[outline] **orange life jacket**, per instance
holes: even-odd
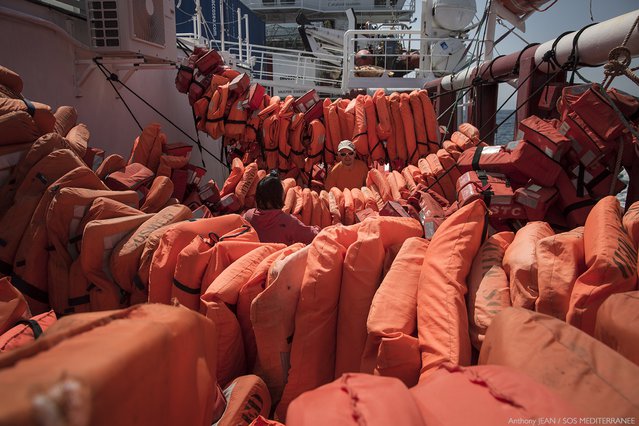
[[[251,232],[249,227],[243,227],[229,232],[219,237],[209,238],[210,237],[195,236],[192,241],[181,250],[177,256],[176,266],[173,275],[173,285],[171,289],[171,297],[176,298],[185,306],[198,312],[200,308],[200,297],[211,282],[203,282],[203,278],[205,274],[215,247],[218,241],[226,241],[228,240],[250,242],[255,243],[259,242],[256,232]]]
[[[336,150],[335,148],[340,141],[333,143],[333,131],[331,128],[333,122],[330,118],[330,111],[332,103],[329,98],[325,98],[322,105],[323,113],[323,121],[325,128],[325,136],[326,140],[324,146],[326,164],[330,164],[334,163],[336,155]]]
[[[126,216],[90,221],[84,230],[80,260],[84,274],[91,285],[87,288],[74,288],[70,285],[68,290],[69,294],[69,307],[78,312],[78,306],[89,302],[92,311],[115,309],[127,306],[130,302],[129,297],[114,281],[108,262],[103,259],[109,259],[114,247],[130,232],[152,217],[151,213],[142,215]]]
[[[326,157],[327,161],[331,158],[331,154],[334,162],[337,158],[337,148],[339,143],[343,140],[341,130],[341,121],[338,112],[338,104],[341,99],[336,99],[328,108],[328,116],[325,115],[325,122],[328,123],[327,127],[327,131],[330,132],[330,137],[331,145],[329,150],[327,146],[325,149],[329,153]]]
[[[513,241],[507,248],[502,262],[504,270],[509,277],[511,302],[513,307],[522,307],[526,309],[534,309],[538,293],[537,264],[537,259],[535,253],[537,242],[544,238],[554,235],[554,230],[545,222],[530,222],[522,228],[518,230]]]
[[[37,139],[42,135],[36,124],[28,113],[23,111],[13,111],[0,115],[0,141],[0,145],[8,145],[26,143],[31,143]]]
[[[418,91],[412,91],[409,96],[410,107],[411,107],[414,126],[416,143],[419,157],[425,157],[429,152],[428,136],[426,129],[426,124],[424,120],[424,114],[421,100],[420,100]]]
[[[372,299],[370,309],[366,323],[367,331],[367,337],[362,355],[360,371],[370,374],[374,372],[399,378],[408,386],[414,386],[417,382],[421,365],[418,347],[416,347],[416,362],[404,364],[395,363],[394,371],[390,375],[388,366],[395,360],[388,360],[383,357],[381,345],[397,338],[401,335],[412,335],[416,330],[417,306],[417,288],[424,258],[427,252],[429,242],[421,238],[411,237],[401,244],[400,249]]]
[[[328,140],[328,134],[324,126],[321,121],[316,119],[309,124],[310,144],[307,149],[307,155],[304,166],[305,173],[310,173],[314,165],[322,161],[321,157],[323,153],[327,155],[328,150],[325,149],[325,145]]]
[[[156,173],[160,164],[160,160],[166,141],[166,135],[162,132],[159,124],[155,123],[145,127],[141,135],[136,138],[132,150],[131,155],[127,164],[139,163],[149,168],[152,172]]]
[[[366,184],[369,188],[373,188],[374,184],[381,197],[384,202],[393,200],[393,196],[390,188],[388,182],[383,174],[377,168],[369,169],[366,180]]]
[[[46,214],[51,200],[63,187],[80,187],[107,190],[106,186],[100,181],[90,169],[85,166],[81,166],[69,172],[51,184],[41,197],[28,226],[24,232],[16,252],[13,267],[12,281],[25,295],[34,314],[45,312],[49,306],[49,300],[47,278],[47,267],[49,252],[47,247],[48,241],[46,226]]]
[[[128,205],[138,207],[138,195],[133,191],[111,191],[93,190],[78,188],[63,188],[54,197],[49,206],[46,216],[46,226],[49,244],[54,247],[49,253],[47,278],[51,307],[58,313],[63,313],[70,310],[68,287],[68,272],[72,263],[79,255],[76,245],[76,240],[79,236],[78,231],[84,216],[95,199],[101,197],[110,198]]]
[[[231,105],[228,115],[225,119],[224,124],[224,135],[229,138],[236,139],[241,139],[244,135],[248,117],[249,116],[249,112],[244,106],[247,94],[239,95],[236,100]]]
[[[225,385],[246,372],[246,357],[243,340],[238,319],[231,309],[238,303],[238,298],[241,288],[248,280],[259,263],[267,256],[285,247],[283,244],[277,244],[221,242],[217,246],[216,254],[220,259],[212,259],[202,281],[211,283],[201,296],[201,312],[216,324],[217,336],[217,378],[220,384]]]
[[[208,219],[201,219],[196,221],[182,222],[172,225],[170,229],[163,233],[157,248],[154,252],[149,271],[149,302],[169,303],[173,286],[176,285],[173,281],[175,268],[179,252],[190,243],[196,235],[208,235],[212,232],[218,235],[223,235],[244,226],[248,227],[251,233],[256,233],[241,216],[230,214]]]
[[[224,135],[224,115],[229,97],[229,90],[228,83],[218,86],[213,95],[207,109],[206,118],[205,130],[212,138],[217,139]]]
[[[355,101],[355,106],[354,110],[355,114],[355,124],[352,136],[350,139],[354,143],[357,153],[361,156],[367,157],[369,154],[368,127],[367,120],[367,116],[365,108],[365,99],[363,95],[358,95]]]
[[[23,81],[19,74],[12,70],[3,66],[0,66],[0,84],[5,86],[13,92],[13,94],[17,96],[20,95],[23,89]]]
[[[375,161],[382,161],[386,159],[386,154],[382,141],[378,136],[376,129],[378,125],[378,119],[373,98],[367,94],[364,99],[364,107],[366,118],[366,127],[368,139],[368,150],[370,153],[371,159]]]
[[[579,227],[570,231],[549,236],[538,241],[535,250],[537,273],[538,297],[535,303],[535,311],[549,315],[564,321],[570,305],[570,300],[573,287],[576,280],[586,269],[584,247],[584,227]]]
[[[18,321],[16,325],[7,331],[0,335],[0,353],[14,350],[31,343],[42,336],[42,333],[48,329],[57,319],[54,311],[49,311],[38,315],[35,315],[31,318]]]
[[[376,131],[377,135],[380,140],[388,140],[393,131],[392,128],[391,116],[388,99],[383,89],[378,89],[373,96],[373,100],[377,114],[378,120],[379,120],[376,126]]]
[[[61,106],[54,112],[54,116],[56,120],[54,131],[62,136],[66,136],[72,128],[76,126],[77,122],[78,115],[77,111],[74,107],[70,106]]]
[[[143,223],[136,229],[125,237],[114,247],[110,257],[110,269],[114,280],[120,288],[129,293],[131,298],[131,304],[142,303],[148,301],[148,288],[138,277],[140,259],[145,246],[145,241],[150,234],[159,228],[191,218],[191,211],[185,206],[179,204],[166,207]]]
[[[400,106],[401,97],[399,93],[395,92],[389,96],[390,113],[391,111],[393,133],[389,139],[389,141],[394,141],[396,156],[395,158],[399,160],[402,164],[406,164],[408,157],[405,132]],[[389,148],[389,156],[391,153],[391,148]]]
[[[593,207],[586,220],[584,231],[584,244],[586,265],[587,269],[576,281],[571,293],[570,304],[566,318],[566,322],[591,335],[594,333],[597,311],[605,299],[612,294],[636,290],[637,279],[637,251],[623,226],[619,201],[613,196],[607,196],[601,200]]]
[[[20,99],[0,98],[0,116],[13,111],[23,111],[29,113],[35,122],[41,134],[46,134],[54,131],[56,119],[51,110],[50,106],[39,102],[33,102],[27,99]]]
[[[336,111],[339,119],[340,127],[341,140],[347,139],[351,140],[354,133],[355,125],[355,113],[356,99],[340,99],[335,103],[337,103],[337,107]]]
[[[34,211],[47,187],[68,172],[84,164],[70,149],[56,150],[38,162],[28,173],[17,190],[14,203],[0,221],[0,268],[2,273],[9,275],[11,271],[17,249]]]
[[[382,281],[382,272],[385,254],[390,247],[404,242],[407,238],[421,236],[423,231],[419,222],[411,218],[386,217],[382,216],[377,218],[365,220],[358,229],[358,239],[346,250],[339,294],[338,309],[338,318],[342,318],[337,322],[335,366],[335,377],[347,372],[360,369],[363,353],[366,345],[367,333],[367,320],[373,299],[378,288]]]
[[[277,168],[279,168],[280,172],[284,174],[289,171],[289,159],[291,150],[291,146],[289,143],[289,130],[294,112],[292,107],[295,98],[291,96],[287,96],[278,113],[277,154]],[[267,156],[267,163],[268,161],[268,154]]]
[[[424,120],[428,137],[428,142],[430,147],[429,152],[435,152],[439,147],[440,138],[439,127],[436,114],[432,103],[428,95],[427,90],[419,90],[418,94],[422,104],[422,108],[424,115]]]
[[[415,130],[417,126],[413,114],[410,103],[410,96],[403,92],[400,96],[399,108],[403,125],[405,140],[405,144],[407,152],[407,162],[416,165],[419,157],[419,153],[416,140],[416,134]]]
[[[508,276],[502,267],[502,263],[505,252],[514,239],[514,233],[506,231],[495,234],[488,238],[482,245],[473,261],[468,280],[468,295],[469,329],[472,344],[476,349],[480,350],[488,328],[496,315],[505,309],[511,306],[510,290]]]
[[[421,380],[433,374],[438,366],[446,362],[450,362],[461,365],[469,365],[471,361],[471,347],[468,329],[467,310],[465,302],[466,284],[471,267],[471,259],[474,259],[482,243],[484,236],[487,211],[482,201],[475,201],[452,214],[437,230],[432,239],[423,263],[417,302],[419,309],[417,315],[419,342],[422,361]]]

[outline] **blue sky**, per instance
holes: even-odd
[[[526,33],[516,32],[529,42],[544,42],[555,38],[565,31],[578,30],[584,26],[593,22],[602,22],[616,16],[639,9],[639,0],[560,0],[547,11],[535,13],[526,21]],[[521,50],[527,44],[516,36],[510,35],[496,47],[496,54],[506,54]],[[639,97],[639,87],[624,76],[615,78],[613,86]],[[582,74],[591,81],[600,83],[604,77],[601,69],[583,69]],[[500,88],[500,105],[510,93],[507,87]],[[486,0],[477,0],[477,12],[480,16],[485,7]],[[496,39],[507,30],[504,27],[498,24],[496,30]],[[505,107],[511,109],[515,107],[514,98]],[[632,62],[633,67],[639,66],[639,57]],[[591,20],[590,11],[591,5],[594,21]],[[639,32],[635,31],[635,37],[639,37]]]

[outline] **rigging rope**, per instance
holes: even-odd
[[[639,142],[639,132],[629,123],[616,105],[612,100],[607,93],[607,89],[615,78],[620,75],[625,75],[632,81],[639,85],[639,79],[629,67],[631,60],[631,52],[626,46],[635,28],[639,26],[639,15],[638,15],[620,46],[613,48],[609,53],[609,62],[604,65],[604,79],[601,85],[600,91],[624,125]],[[614,194],[614,190],[621,167],[624,147],[623,139],[619,138],[619,146],[615,163],[615,169],[612,178],[610,190],[610,195]],[[635,146],[635,152],[639,157],[639,151],[636,143]]]
[[[207,153],[220,163],[226,167],[229,167],[224,162],[209,150],[202,146],[198,134],[198,139],[194,138],[185,131],[143,98],[121,81],[119,79],[118,75],[109,71],[104,64],[101,63],[97,57],[92,60],[105,76],[124,105],[141,130],[143,130],[143,128],[126,102],[118,90],[112,82],[117,82],[164,119],[193,142],[197,144],[199,149]],[[205,168],[204,158],[202,158],[202,162]]]

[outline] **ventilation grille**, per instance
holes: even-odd
[[[116,1],[89,1],[88,13],[91,32],[91,41],[92,47],[111,47],[116,48],[120,46],[120,30],[118,18],[117,5]]]
[[[131,3],[131,8],[133,28],[133,37],[141,41],[161,46],[165,45],[165,38],[164,19],[163,0],[133,0]]]

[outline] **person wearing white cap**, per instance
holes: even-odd
[[[328,175],[325,182],[325,189],[328,190],[334,186],[341,190],[345,188],[360,188],[364,186],[366,177],[368,172],[368,166],[362,161],[355,158],[355,147],[352,141],[348,140],[342,140],[338,146],[338,155],[339,162],[333,166]]]

